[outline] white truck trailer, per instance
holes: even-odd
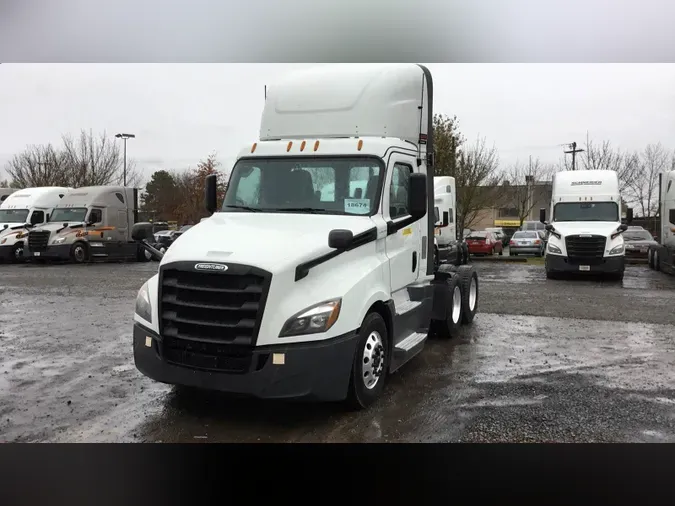
[[[468,247],[465,241],[457,237],[456,220],[456,185],[454,177],[446,176],[434,177],[434,201],[436,252],[439,263],[449,263],[457,266],[468,263],[469,256]]]
[[[609,170],[558,171],[553,178],[550,214],[551,218],[550,223],[546,223],[546,209],[540,209],[540,221],[545,224],[548,235],[545,264],[547,278],[557,278],[566,273],[602,274],[617,280],[623,279],[625,264],[625,251],[622,233],[628,228],[622,221],[621,199],[617,172]],[[632,222],[632,209],[627,209],[627,223]]]
[[[438,271],[434,268],[433,114],[432,76],[426,68],[413,64],[371,65],[330,65],[294,74],[268,90],[258,140],[243,149],[233,167],[224,203],[216,203],[216,176],[207,178],[205,205],[212,215],[179,237],[162,258],[158,272],[142,286],[137,296],[133,332],[135,366],[145,375],[160,382],[267,398],[291,398],[322,401],[348,400],[357,408],[367,407],[382,393],[387,376],[422,351],[430,333],[448,337],[457,334],[460,324],[472,322],[477,309],[478,277],[469,264]],[[134,226],[135,240],[152,239],[148,224]],[[360,180],[361,195],[351,195]],[[320,191],[330,184],[333,191]]]
[[[661,222],[661,230],[658,236],[658,245],[650,246],[648,253],[648,263],[650,268],[663,271],[671,274],[675,274],[675,171],[670,171],[659,174],[659,214]]]
[[[8,195],[0,206],[0,260],[14,262],[23,260],[24,246],[28,232],[32,228],[49,222],[52,211],[61,201],[62,197],[71,189],[64,187],[37,187],[18,190]]]

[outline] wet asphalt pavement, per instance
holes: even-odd
[[[367,412],[346,412],[342,406],[233,400],[214,393],[188,394],[147,379],[134,369],[131,342],[132,317],[137,290],[157,268],[157,263],[78,266],[0,266],[0,441],[45,442],[445,442],[468,441],[548,442],[675,441],[675,278],[638,266],[628,267],[623,283],[586,280],[547,281],[541,265],[476,262],[481,282],[479,313],[472,326],[464,328],[462,336],[450,341],[430,341],[423,353],[390,379],[384,397]]]

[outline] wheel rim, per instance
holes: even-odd
[[[452,317],[453,323],[458,323],[461,315],[461,291],[459,286],[455,286],[453,291],[452,304]]]
[[[475,277],[472,276],[469,289],[469,308],[472,312],[475,308],[477,299],[477,286]]]
[[[83,261],[85,256],[84,249],[82,246],[77,246],[74,251],[74,255],[75,259],[79,262]]]
[[[377,331],[373,331],[369,335],[365,343],[362,360],[363,382],[365,387],[370,390],[374,388],[379,383],[384,367],[384,363],[385,353],[383,341],[381,336]]]
[[[18,260],[23,258],[23,247],[20,246],[16,248],[14,252],[15,258]]]

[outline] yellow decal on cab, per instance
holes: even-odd
[[[403,236],[411,235],[412,233],[412,228],[410,227],[403,229]]]

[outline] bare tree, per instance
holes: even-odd
[[[672,155],[667,152],[660,143],[648,145],[640,155],[638,162],[638,169],[632,182],[628,193],[631,203],[637,206],[640,210],[643,217],[654,217],[658,211],[658,174],[663,171],[666,171],[674,162]]]
[[[586,143],[585,151],[581,157],[581,163],[584,170],[613,170],[617,172],[620,185],[619,190],[622,194],[630,189],[638,172],[639,164],[639,159],[638,155],[629,153],[624,153],[617,149],[614,149],[609,141],[603,141],[600,145],[589,140]]]
[[[20,188],[43,186],[67,186],[69,181],[65,167],[65,160],[62,152],[54,148],[50,143],[46,145],[31,145],[26,147],[24,151],[16,155],[8,162],[6,170],[12,179],[12,186]]]
[[[493,207],[501,202],[500,186],[503,176],[498,170],[499,159],[496,147],[488,147],[485,138],[478,138],[475,143],[466,147],[460,154],[456,170],[454,175],[457,189],[457,227],[460,232],[474,225],[478,218],[480,211]]]
[[[506,177],[510,184],[504,191],[504,195],[512,204],[516,210],[520,225],[528,218],[538,201],[535,194],[539,183],[543,181],[549,181],[556,169],[554,166],[542,164],[538,158],[526,165],[517,162],[506,171]]]

